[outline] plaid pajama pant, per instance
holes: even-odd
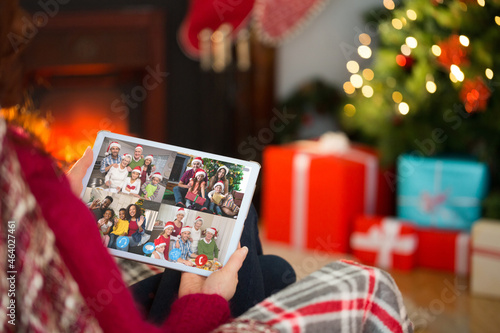
[[[215,332],[336,332],[344,333],[351,332],[413,332],[413,327],[408,317],[399,291],[391,276],[386,272],[376,268],[365,266],[349,261],[340,261],[331,263],[307,277],[261,302],[233,321],[218,328]]]

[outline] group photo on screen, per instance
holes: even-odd
[[[158,260],[213,271],[220,269],[224,261],[245,192],[249,170],[241,165],[154,147],[144,146],[128,141],[105,138],[100,150],[84,193],[83,198],[94,214],[103,245],[111,249],[149,257]]]

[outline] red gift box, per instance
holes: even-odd
[[[393,218],[370,216],[359,216],[356,220],[354,226],[354,232],[351,234],[350,243],[353,255],[365,264],[372,265],[385,269],[393,269],[410,270],[416,265],[416,254],[418,246],[418,237],[415,227],[410,223]]]
[[[450,271],[460,275],[464,275],[469,273],[470,250],[470,237],[469,233],[431,228],[424,229],[422,228],[417,230],[419,241],[419,245],[417,255],[417,262],[419,266],[429,268]]]
[[[378,161],[375,156],[357,149],[349,149],[344,152],[335,154],[318,152],[315,141],[302,144],[296,144],[281,146],[270,146],[265,149],[263,156],[263,187],[262,216],[265,224],[267,239],[287,243],[297,248],[317,249],[322,251],[347,253],[349,249],[349,236],[354,218],[361,213],[375,213],[378,172]]]

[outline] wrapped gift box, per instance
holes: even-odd
[[[445,230],[433,228],[419,228],[417,231],[419,242],[417,254],[417,262],[418,266],[428,268],[450,271],[460,275],[465,275],[469,273],[470,249],[470,237],[469,233],[452,230]]]
[[[363,215],[355,219],[354,230],[350,238],[350,243],[353,255],[357,257],[360,261],[366,264],[376,266],[385,269],[393,269],[410,270],[415,266],[418,241],[418,237],[415,227],[411,223],[393,218],[387,217],[367,216]]]
[[[375,213],[378,175],[378,161],[375,155],[356,149],[348,149],[340,153],[326,153],[316,148],[319,143],[311,142],[281,146],[268,146],[263,153],[263,187],[262,215],[266,229],[266,235],[269,240],[284,242],[292,245],[297,248],[305,248],[316,249],[328,252],[349,252],[349,236],[355,216],[362,213]]]
[[[474,295],[500,298],[500,221],[496,220],[490,220],[482,219],[473,224],[472,231],[472,244],[471,267],[471,291]]]
[[[398,160],[398,182],[397,213],[398,217],[415,222],[420,226],[462,230],[469,231],[472,223],[480,217],[481,209],[481,201],[486,195],[488,180],[487,168],[485,164],[468,160],[433,158],[427,158],[410,155],[403,155]]]

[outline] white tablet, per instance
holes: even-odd
[[[224,266],[231,255],[237,248],[250,207],[260,167],[257,163],[174,146],[104,131],[100,131],[93,147],[93,162],[83,180],[82,200],[92,209],[103,243],[113,255],[145,263],[207,276]]]

